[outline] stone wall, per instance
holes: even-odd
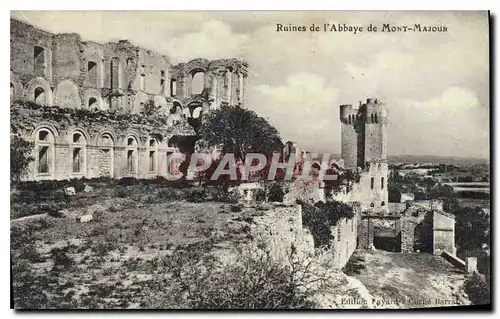
[[[331,228],[332,234],[334,238],[331,247],[331,251],[333,255],[333,266],[338,269],[341,269],[347,263],[355,249],[357,248],[358,226],[359,214],[356,213],[353,218],[349,219],[345,218],[340,219],[337,224]]]
[[[31,162],[28,173],[23,180],[42,180],[53,179],[113,177],[118,178],[126,177],[149,178],[166,175],[167,170],[166,159],[167,153],[177,151],[177,148],[169,146],[168,140],[174,135],[180,134],[193,135],[194,131],[185,122],[170,126],[168,119],[164,117],[152,117],[148,118],[138,115],[124,115],[102,112],[93,112],[81,110],[68,110],[60,108],[50,107],[31,108],[26,105],[15,105],[11,107],[11,133],[18,134],[27,140],[35,143],[33,154],[35,161]],[[40,147],[48,147],[47,159],[48,169],[40,172]],[[74,166],[75,161],[74,156],[75,148],[80,148],[79,159],[79,169],[75,171]],[[47,136],[40,140],[40,132],[48,132]],[[82,136],[78,141],[74,140],[75,134]],[[129,146],[129,138],[132,142]]]
[[[303,261],[314,254],[314,241],[312,236],[308,230],[302,227],[302,209],[300,205],[292,206],[276,206],[271,209],[264,211],[262,216],[257,216],[253,218],[254,222],[250,228],[250,234],[253,239],[240,244],[240,246],[221,246],[214,254],[224,263],[229,263],[237,261],[240,255],[247,255],[267,253],[273,261],[284,265],[288,265],[291,257],[298,261]]]
[[[196,95],[212,108],[217,108],[223,103],[230,105],[243,105],[247,71],[247,63],[236,59],[211,60],[199,59],[173,66],[167,56],[138,47],[125,40],[102,44],[90,41],[82,41],[78,34],[53,34],[43,31],[23,22],[11,18],[11,99],[24,99],[44,105],[57,105],[63,107],[106,110],[113,109],[139,114],[148,101],[153,101],[160,113],[167,115],[176,101],[182,107],[187,107]],[[194,72],[204,72],[203,92],[192,94],[191,89]],[[178,82],[173,86],[171,80]],[[170,91],[175,86],[175,92]]]
[[[365,169],[360,172],[360,179],[359,183],[355,183],[350,191],[346,193],[342,192],[332,195],[333,200],[348,202],[359,202],[363,211],[388,213],[388,194],[387,187],[388,165],[384,162],[376,162],[369,163]]]
[[[454,252],[455,248],[455,219],[453,215],[440,211],[433,211],[433,254],[440,255],[444,251]]]

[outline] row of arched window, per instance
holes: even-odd
[[[41,127],[35,131],[35,172],[38,177],[54,177],[56,170],[60,167],[65,170],[64,174],[68,172],[64,164],[64,160],[58,159],[56,168],[56,158],[55,141],[58,134],[49,127]],[[87,154],[88,142],[88,138],[83,130],[75,129],[68,135],[69,155],[69,171],[70,175],[79,176],[87,176],[88,158]],[[103,132],[97,139],[96,147],[97,151],[92,162],[98,170],[101,177],[113,177],[115,172],[114,161],[114,152],[115,142],[111,133]],[[128,136],[125,140],[126,164],[125,171],[125,175],[134,176],[138,174],[139,170],[139,154],[138,141],[135,136]],[[151,137],[148,142],[147,146],[148,162],[148,173],[158,173],[158,143],[156,139]]]

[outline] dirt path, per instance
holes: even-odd
[[[361,266],[366,267],[353,276],[366,286],[368,290],[374,297],[374,304],[388,308],[413,308],[470,305],[469,301],[461,289],[465,279],[464,274],[440,257],[429,254],[407,254],[387,252],[380,251],[357,251],[355,257],[365,258]]]

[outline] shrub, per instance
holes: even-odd
[[[251,256],[243,254],[237,257],[237,261],[223,266],[214,258],[195,247],[188,249],[184,247],[176,250],[173,255],[159,260],[159,267],[166,269],[160,272],[170,274],[161,279],[157,277],[152,285],[157,291],[153,296],[144,306],[150,308],[212,309],[309,309],[316,305],[307,299],[313,292],[306,287],[310,279],[306,267],[295,263],[290,268],[273,262],[269,256],[262,251],[257,252]]]
[[[115,188],[114,191],[114,196],[121,198],[127,198],[131,197],[132,193],[129,189],[123,188]]]
[[[283,201],[285,194],[281,186],[275,183],[273,183],[270,187],[268,191],[268,201],[273,202],[283,202]]]
[[[204,202],[207,196],[206,191],[202,189],[192,189],[188,194],[186,199],[188,202],[197,203]]]
[[[11,134],[10,143],[10,179],[12,184],[18,184],[22,176],[28,172],[28,167],[30,163],[35,159],[31,154],[34,144],[33,142],[29,142],[20,137],[16,135]]]
[[[230,211],[233,212],[240,212],[242,211],[242,207],[239,205],[233,205],[230,207]]]
[[[263,202],[266,201],[266,194],[265,190],[261,189],[257,189],[254,193],[254,195],[255,201],[259,202]]]
[[[158,198],[162,200],[167,202],[172,201],[177,201],[181,200],[183,196],[182,195],[179,190],[174,189],[169,187],[170,188],[163,188],[158,190]]]
[[[331,232],[331,227],[336,225],[341,218],[345,218],[349,219],[354,217],[354,208],[350,205],[340,202],[329,202],[327,203],[319,202],[314,205],[312,205],[299,201],[303,209],[302,219],[304,227],[310,230],[315,242],[315,247],[325,247],[329,248],[333,239]]]
[[[25,259],[33,263],[41,262],[44,260],[41,256],[39,252],[37,250],[34,244],[26,244],[20,249],[20,253],[18,257],[18,258]]]
[[[75,264],[73,258],[67,255],[69,248],[67,245],[66,247],[62,248],[56,248],[52,249],[51,254],[51,255],[54,260],[54,266],[53,270],[57,270],[66,269],[70,268]]]
[[[486,305],[491,303],[491,298],[490,285],[489,280],[486,280],[486,277],[476,273],[470,277],[465,283],[465,290],[473,304],[478,305]]]
[[[110,240],[97,240],[99,241],[93,243],[91,247],[91,251],[96,255],[100,257],[103,257],[109,254],[109,252],[117,249],[118,247],[117,243]]]

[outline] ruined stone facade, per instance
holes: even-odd
[[[245,107],[244,91],[247,77],[247,63],[236,59],[214,60],[198,59],[172,66],[169,57],[135,46],[126,40],[102,44],[90,41],[82,41],[78,34],[52,34],[11,18],[11,63],[10,82],[11,104],[15,109],[15,116],[11,116],[11,130],[35,144],[34,155],[35,159],[25,180],[59,179],[86,177],[90,178],[106,176],[115,178],[128,177],[146,178],[164,175],[168,169],[165,165],[167,153],[177,151],[178,147],[169,141],[172,136],[178,134],[194,134],[200,123],[203,112],[219,108],[222,104]],[[65,112],[62,125],[56,116],[46,116],[53,113]],[[82,120],[82,114],[90,115],[93,111],[96,115],[95,119]],[[26,100],[44,106],[40,108],[27,107]],[[116,114],[131,114],[128,118]],[[157,119],[149,122],[148,117]]]

